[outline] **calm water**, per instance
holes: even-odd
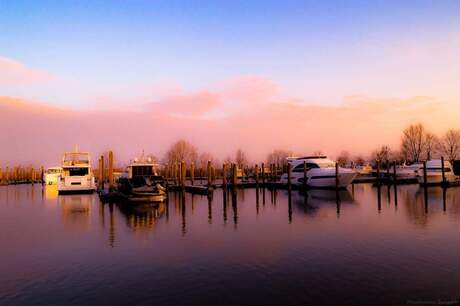
[[[286,191],[266,191],[258,196],[255,190],[240,190],[235,194],[228,193],[225,197],[220,189],[212,197],[170,194],[169,203],[155,208],[148,207],[133,209],[100,203],[96,195],[57,196],[56,189],[25,186],[0,187],[0,305],[278,305],[398,305],[460,301],[460,188],[448,190],[444,197],[441,189],[429,189],[427,206],[423,191],[417,186],[398,186],[396,206],[394,189],[381,188],[380,205],[377,189],[367,185],[356,185],[353,190],[341,192],[338,206],[335,191],[314,191],[304,195],[294,190],[290,200]]]

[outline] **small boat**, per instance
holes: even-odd
[[[62,172],[58,179],[57,186],[58,192],[59,194],[68,193],[93,193],[96,189],[95,179],[91,169],[90,155],[86,152],[79,152],[77,147],[74,152],[66,152],[63,157],[62,164]]]
[[[158,165],[150,158],[146,158],[142,157],[131,162],[127,169],[127,176],[118,179],[117,187],[117,191],[124,200],[134,203],[148,203],[163,202],[167,197],[164,178],[157,173]]]
[[[443,179],[442,176],[442,160],[431,160],[426,162],[426,167],[427,185],[436,185],[441,184]],[[452,182],[457,180],[457,176],[454,174],[452,166],[449,161],[444,161],[444,170],[446,182]],[[417,171],[417,176],[420,184],[424,184],[425,182],[423,164]]]
[[[357,172],[358,170],[359,175],[365,176],[372,175],[373,171],[373,169],[371,165],[369,164],[367,164],[356,168]]]
[[[60,167],[51,167],[46,169],[44,180],[45,180],[45,184],[50,185],[57,185],[60,175],[61,177],[62,171],[63,169]]]
[[[309,156],[305,157],[293,157],[286,159],[291,166],[291,184],[301,186],[304,182],[304,163],[305,161],[307,170],[306,177],[307,180],[306,185],[311,188],[336,188],[336,163],[325,156]],[[352,169],[350,169],[339,167],[338,172],[338,188],[345,188],[352,183],[358,173]],[[288,174],[284,172],[279,181],[284,184],[288,184]]]

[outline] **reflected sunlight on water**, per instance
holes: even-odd
[[[334,191],[316,190],[307,192],[253,189],[224,192],[218,189],[211,197],[172,192],[167,202],[161,205],[132,207],[124,205],[101,204],[96,195],[76,195],[58,196],[54,186],[0,186],[0,305],[46,305],[157,304],[180,305],[289,304],[370,305],[406,304],[408,300],[456,299],[460,277],[460,266],[456,255],[460,250],[460,188],[453,188],[444,192],[439,188],[429,189],[426,195],[417,185],[375,188],[369,185],[356,185],[338,193]]]

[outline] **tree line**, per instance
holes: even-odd
[[[396,161],[400,163],[415,163],[443,156],[448,160],[452,162],[460,157],[460,130],[451,129],[439,136],[427,130],[423,124],[413,124],[408,127],[402,132],[401,143],[399,149],[393,149],[387,145],[383,145],[373,151],[369,157],[358,155],[353,156],[345,150],[336,158],[340,165],[348,165],[351,163],[358,166],[364,165],[368,162],[375,162]],[[188,164],[192,163],[199,167],[205,168],[209,160],[215,165],[219,165],[223,163],[229,164],[233,163],[242,168],[248,166],[248,159],[246,153],[241,149],[236,150],[233,156],[228,156],[223,160],[219,160],[214,156],[208,152],[199,152],[195,146],[186,140],[182,139],[175,142],[169,149],[162,160],[163,164],[170,164],[170,165],[184,161]],[[280,149],[276,149],[268,154],[265,160],[267,164],[273,164],[281,166],[286,165],[287,157],[295,155],[292,151]],[[316,151],[313,155],[322,155],[321,151]]]
[[[411,125],[404,130],[401,137],[401,141],[399,149],[392,149],[387,145],[383,145],[372,152],[369,161],[372,162],[380,161],[378,162],[394,161],[411,164],[420,162],[425,160],[438,159],[442,156],[447,160],[452,162],[460,158],[460,130],[456,129],[451,129],[439,136],[426,129],[424,125],[419,123]],[[349,153],[344,150],[337,159],[339,163],[344,165],[352,162],[357,165],[363,165],[366,159],[360,156],[351,158]]]

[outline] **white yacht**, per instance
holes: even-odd
[[[65,152],[62,162],[62,173],[59,178],[57,184],[59,193],[76,193],[93,192],[96,188],[94,176],[91,169],[90,156],[88,152],[79,152],[77,148],[74,152]]]
[[[44,176],[45,184],[50,185],[56,185],[58,182],[58,180],[62,173],[62,168],[60,167],[51,167],[47,169]]]
[[[307,172],[306,176],[307,180],[307,186],[313,188],[331,188],[336,186],[336,169],[335,167],[336,163],[325,156],[312,156],[306,157],[288,158],[288,162],[291,166],[291,184],[296,185],[303,185],[304,177],[304,161],[306,162]],[[357,172],[351,169],[339,167],[338,184],[338,188],[344,188],[351,184],[357,175]],[[284,184],[288,184],[288,174],[284,172],[279,181]]]
[[[427,184],[438,184],[442,183],[442,160],[431,160],[426,162],[427,178]],[[445,177],[447,182],[454,182],[457,178],[453,171],[453,167],[449,161],[444,161],[444,167]],[[424,173],[423,165],[421,165],[417,172],[417,176],[420,183],[423,184],[424,182]]]
[[[399,179],[416,179],[418,176],[418,172],[421,167],[423,170],[423,165],[418,163],[416,164],[408,165],[404,164],[396,167],[396,178]],[[389,170],[393,171],[395,170],[391,169]]]

